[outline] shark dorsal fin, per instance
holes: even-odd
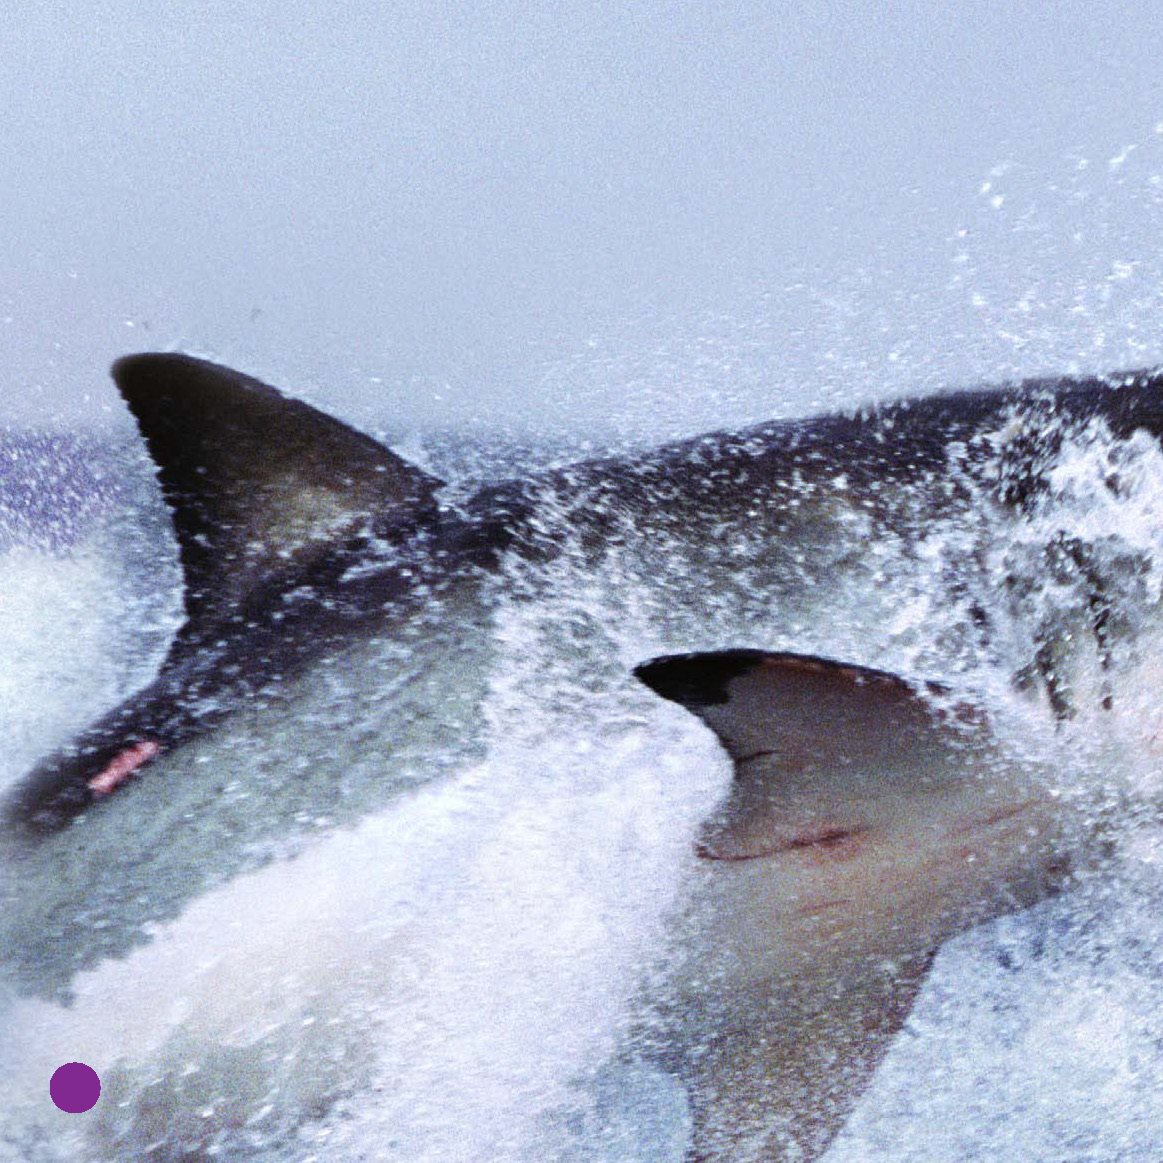
[[[159,473],[165,497],[171,507],[185,581],[185,605],[190,627],[216,623],[236,612],[252,592],[283,577],[294,578],[315,559],[342,543],[373,533],[384,535],[432,506],[432,493],[442,483],[413,467],[368,436],[252,378],[213,363],[180,354],[140,354],[118,360],[111,371],[117,386],[137,421]]]

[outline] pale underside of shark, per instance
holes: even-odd
[[[1033,383],[896,404],[866,412],[700,437],[636,457],[587,462],[447,500],[441,483],[366,436],[239,373],[182,355],[137,355],[115,364],[114,377],[144,436],[172,512],[185,581],[185,621],[155,681],[33,772],[9,798],[4,819],[12,884],[57,876],[62,887],[40,915],[7,899],[6,974],[20,988],[65,992],[71,974],[142,941],[141,923],[172,916],[199,890],[246,867],[246,847],[289,828],[302,808],[326,799],[329,820],[342,825],[416,780],[433,777],[424,756],[471,739],[487,666],[488,623],[499,593],[535,593],[564,556],[583,566],[622,554],[634,577],[652,581],[653,618],[676,643],[706,619],[712,589],[745,626],[774,606],[791,618],[816,587],[870,579],[866,548],[986,511],[991,526],[1051,517],[1031,568],[1062,577],[1082,598],[1031,630],[1029,664],[1015,676],[1065,722],[1086,702],[1111,708],[1120,668],[1157,601],[1134,550],[1053,521],[1055,478],[1070,444],[1099,434],[1113,449],[1103,487],[1117,500],[1132,487],[1137,458],[1156,454],[1163,425],[1163,385],[1154,373]],[[686,1085],[694,1123],[693,1157],[709,1160],[813,1159],[823,1152],[904,1020],[936,948],[969,925],[1037,901],[1100,856],[1106,836],[1071,806],[1047,765],[998,743],[987,711],[968,693],[860,666],[736,641],[643,663],[634,674],[652,690],[692,711],[714,731],[735,765],[731,793],[697,840],[700,861],[661,982],[647,1000],[625,1054],[654,1061]],[[268,797],[260,812],[233,798],[232,748],[276,734],[286,741],[267,783],[242,793]],[[972,543],[954,588],[967,609],[965,651],[989,649],[989,579],[975,598],[970,571],[984,569],[990,546]],[[134,804],[142,821],[133,853],[118,850],[119,814]],[[125,929],[92,924],[129,901],[137,911]],[[1021,606],[1024,580],[1007,577],[1008,602]],[[343,717],[353,674],[362,703]],[[198,861],[208,843],[216,848],[213,877]]]

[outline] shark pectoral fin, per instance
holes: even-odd
[[[938,684],[915,684],[886,672],[804,655],[747,650],[668,656],[638,666],[634,674],[655,692],[686,707],[712,729],[734,762],[735,776],[728,800],[702,831],[699,852],[711,859],[744,860],[799,848],[818,848],[842,857],[901,814],[919,794],[949,786],[960,775],[971,774],[992,741],[981,712],[965,704],[950,705]]]
[[[708,724],[737,763],[798,737],[820,759],[843,755],[848,763],[854,751],[883,753],[886,747],[901,749],[909,745],[899,732],[920,726],[928,732],[948,719],[948,712],[933,702],[946,691],[937,683],[914,683],[888,672],[804,654],[738,649],[725,651],[664,656],[637,666],[633,674],[658,694],[685,707]],[[967,724],[973,720],[970,707],[957,707],[958,713]]]
[[[390,537],[395,528],[405,529],[434,507],[432,494],[442,483],[412,466],[368,436],[239,372],[181,354],[141,354],[118,359],[111,370],[118,389],[135,417],[159,471],[164,494],[171,507],[186,584],[186,610],[191,626],[217,622],[230,615],[253,592],[296,574],[315,559],[347,541],[371,534]]]
[[[908,1016],[934,957],[925,950],[894,962],[855,967],[842,979],[819,979],[810,986],[759,1001],[688,1055],[677,1067],[687,1089],[693,1124],[693,1140],[689,1157],[699,1163],[808,1163],[819,1158],[842,1126]]]
[[[699,1160],[813,1160],[822,1153],[909,1011],[933,952],[948,937],[980,921],[1034,902],[1061,884],[1066,829],[1059,803],[1037,768],[1018,760],[996,741],[983,713],[935,684],[913,683],[885,672],[802,655],[737,650],[655,659],[634,671],[651,689],[691,710],[714,730],[736,766],[729,795],[702,832],[697,866],[678,926],[675,961],[657,1007],[663,1016],[655,1058],[684,1077],[692,1105]]]
[[[982,709],[957,699],[937,684],[913,683],[889,673],[808,656],[737,650],[657,659],[637,668],[636,675],[658,693],[681,703],[711,726],[734,762],[734,776],[726,799],[704,824],[697,844],[711,905],[700,924],[759,982],[763,974],[841,965],[847,957],[866,954],[894,959],[928,948],[982,920],[1033,903],[1061,886],[1080,842],[1046,771],[998,742]]]

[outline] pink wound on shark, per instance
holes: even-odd
[[[161,752],[161,744],[154,740],[142,740],[123,749],[96,775],[88,781],[87,786],[95,796],[107,795],[117,788],[142,766]]]

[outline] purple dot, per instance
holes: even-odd
[[[101,1091],[101,1084],[97,1073],[88,1065],[78,1062],[70,1062],[59,1067],[52,1076],[49,1087],[51,1099],[59,1109],[68,1113],[82,1113],[91,1109],[98,1101]]]

